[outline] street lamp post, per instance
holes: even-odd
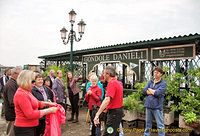
[[[66,44],[64,45],[68,44],[69,40],[71,45],[70,58],[70,71],[73,72],[73,45],[74,39],[77,43],[78,42],[81,40],[83,33],[84,35],[85,25],[86,25],[84,21],[82,19],[78,24],[78,31],[80,35],[80,38],[77,39],[76,37],[76,33],[73,29],[73,28],[75,21],[76,14],[74,10],[72,9],[69,13],[69,21],[71,24],[71,29],[68,35],[67,41],[64,40],[66,40],[67,32],[68,32],[65,28],[64,26],[60,31],[61,33],[61,37],[63,41],[63,44]]]

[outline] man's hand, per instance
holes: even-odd
[[[98,123],[99,124],[100,124],[99,119],[99,117],[97,116],[95,116],[94,120],[93,120],[96,127]]]
[[[155,92],[156,91],[150,88],[148,88],[149,94],[150,95],[154,95]]]
[[[151,95],[151,92],[148,88],[147,93],[147,95]]]

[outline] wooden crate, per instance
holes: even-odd
[[[124,110],[124,112],[125,116],[121,119],[127,121],[132,121],[137,120],[137,113],[138,112],[134,111],[133,112],[128,110]]]
[[[164,123],[165,125],[169,125],[173,123],[174,121],[174,111],[170,111],[169,113],[164,113],[163,117]]]
[[[136,121],[123,121],[123,128],[126,129],[131,129],[136,127]]]

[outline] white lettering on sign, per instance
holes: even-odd
[[[126,60],[141,59],[145,59],[144,56],[144,52],[140,51],[135,51],[131,52],[122,53],[108,54],[99,55],[89,56],[84,56],[83,60],[85,61],[83,62],[94,62],[109,61],[119,61]]]

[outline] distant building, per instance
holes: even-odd
[[[34,65],[28,64],[23,66],[25,67],[23,69],[34,71],[40,71],[40,65]]]

